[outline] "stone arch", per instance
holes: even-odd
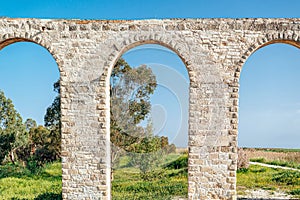
[[[133,43],[124,42],[125,44],[123,47],[119,48],[114,43],[115,51],[110,54],[109,57],[111,58],[110,61],[105,68],[105,73],[106,77],[105,84],[109,84],[109,78],[113,67],[119,58],[127,51],[138,46],[146,44],[155,44],[160,45],[169,49],[177,54],[184,64],[189,74],[190,80],[192,75],[191,72],[190,74],[191,70],[190,68],[191,62],[188,60],[189,56],[184,54],[181,49],[185,48],[183,44],[172,42],[165,42],[165,41],[148,38],[149,39],[140,40],[132,42]]]
[[[239,108],[239,95],[241,72],[245,63],[253,53],[262,48],[272,44],[278,44],[278,43],[291,45],[299,49],[300,49],[300,38],[298,34],[291,32],[285,32],[281,33],[271,33],[267,34],[263,37],[257,39],[255,43],[249,45],[249,48],[242,54],[240,59],[238,62],[234,72],[234,80],[232,84],[229,86],[232,88],[231,92],[231,96],[233,100],[232,102],[233,102],[230,108],[230,111],[232,114],[230,118],[232,131],[230,129],[230,133],[238,136],[239,132],[238,127],[239,116],[238,112]],[[235,146],[237,152],[238,145]],[[237,145],[237,140],[236,143]]]
[[[65,74],[63,70],[63,60],[58,57],[52,48],[51,49],[50,43],[47,42],[38,37],[30,37],[30,34],[28,33],[23,34],[27,37],[14,37],[13,35],[7,34],[3,36],[3,39],[5,40],[0,41],[0,51],[5,47],[14,43],[21,42],[29,42],[34,43],[44,48],[48,51],[55,61],[58,68],[60,81],[61,82],[60,86],[61,88],[60,92],[61,94],[65,91],[63,88],[64,86],[62,77],[66,75]],[[64,95],[61,95],[61,108],[62,110],[64,108],[63,103],[64,105],[64,101],[62,100],[64,97]],[[65,118],[64,117],[64,112],[61,112],[61,119]],[[62,146],[62,150],[64,148],[63,144]],[[62,120],[62,123],[64,123],[64,120]],[[63,130],[62,133],[63,135]]]
[[[190,73],[193,70],[189,68],[189,67],[191,63],[187,60],[188,56],[184,56],[184,55],[181,51],[180,44],[176,44],[172,43],[171,44],[164,42],[160,40],[149,39],[145,39],[145,40],[136,41],[129,44],[125,45],[118,51],[117,50],[110,54],[110,57],[114,57],[109,64],[104,70],[105,75],[106,77],[104,85],[105,85],[106,95],[105,99],[107,107],[106,114],[106,146],[107,164],[109,168],[111,164],[110,153],[111,155],[110,140],[110,102],[109,87],[110,83],[109,83],[112,70],[115,64],[122,55],[129,50],[141,45],[150,44],[155,44],[160,45],[169,49],[175,53],[181,60],[184,64],[189,75],[190,85],[191,85],[193,79],[190,77],[194,74]],[[107,190],[108,196],[111,196],[111,180],[110,182],[111,176],[110,169],[107,169],[107,181]],[[189,125],[188,127],[188,132],[189,132]],[[188,133],[188,137],[189,137],[189,133]],[[189,140],[188,143],[189,145]]]
[[[54,60],[56,64],[59,75],[60,82],[62,82],[62,78],[61,78],[63,75],[64,74],[62,68],[63,60],[58,58],[58,57],[52,48],[51,48],[49,43],[45,42],[39,38],[37,37],[30,38],[20,37],[15,37],[9,34],[7,34],[3,36],[3,39],[5,40],[0,40],[0,51],[4,48],[12,44],[22,42],[28,42],[33,43],[47,50],[47,52],[51,55]],[[60,84],[60,95],[65,90],[61,89],[64,87],[64,84]],[[63,136],[62,138],[63,132],[63,126],[61,126],[61,138],[63,141]],[[61,100],[61,111],[64,106],[62,106],[64,103],[65,102]],[[64,116],[64,112],[61,112],[61,118],[62,119],[66,116]],[[64,145],[61,145],[62,151],[63,153],[64,149]],[[62,175],[62,182],[64,182],[64,179]],[[62,100],[64,97],[62,94],[61,97]],[[27,36],[30,35],[26,33],[25,35]],[[62,121],[63,124],[64,122],[64,120],[61,120]],[[65,192],[63,191],[62,193],[64,194]]]
[[[54,51],[51,47],[50,44],[44,41],[38,37],[31,37],[33,38],[27,37],[15,37],[9,34],[7,34],[3,36],[3,39],[5,40],[0,41],[0,51],[5,47],[11,44],[19,42],[31,42],[36,44],[46,49],[51,55],[54,59],[58,67],[58,69],[61,76],[62,67],[60,63],[62,63]],[[29,36],[29,34],[25,34],[25,36]]]
[[[254,44],[250,44],[247,50],[241,55],[241,59],[238,61],[234,76],[235,78],[240,79],[240,73],[242,69],[242,68],[247,60],[253,53],[259,49],[271,44],[280,43],[287,44],[300,48],[300,38],[298,34],[291,32],[285,32],[281,33],[274,33],[266,34],[265,36],[258,39],[256,41]]]

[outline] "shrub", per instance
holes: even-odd
[[[34,159],[34,157],[30,157],[27,162],[26,167],[29,171],[33,174],[37,173],[40,169],[40,167],[37,160]]]
[[[237,173],[246,173],[250,170],[247,168],[239,168],[241,169],[237,169]]]
[[[274,181],[278,183],[284,183],[288,185],[300,185],[300,172],[296,171],[285,171],[278,173],[274,175],[273,176],[272,181]]]
[[[173,161],[165,166],[165,168],[172,169],[177,169],[184,168],[188,167],[188,155],[186,154],[187,155],[183,155],[178,158],[174,161]]]
[[[300,189],[297,189],[290,191],[289,194],[294,195],[300,195]]]
[[[42,194],[35,198],[34,200],[62,200],[62,194],[48,193],[49,192]]]
[[[238,148],[238,158],[237,165],[237,169],[248,168],[249,166],[249,160],[248,156],[244,150],[243,148]]]
[[[254,162],[265,163],[266,163],[266,162],[265,158],[251,158],[250,161]]]

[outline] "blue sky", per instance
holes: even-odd
[[[251,147],[255,146],[262,147],[287,147],[300,148],[300,94],[299,90],[300,80],[300,50],[290,45],[282,44],[273,44],[260,49],[251,55],[243,67],[240,82],[240,103],[239,120],[240,124],[239,129],[239,141],[241,145]]]
[[[156,18],[207,18],[224,17],[229,18],[252,17],[295,17],[299,16],[300,1],[296,0],[288,0],[284,1],[280,0],[221,0],[139,0],[87,0],[89,1],[80,0],[22,0],[1,1],[0,16],[19,17],[57,18],[102,19],[133,19]]]
[[[241,76],[240,107],[240,125],[239,142],[240,146],[267,146],[299,148],[300,134],[299,121],[300,99],[298,89],[299,81],[297,80],[300,74],[299,67],[299,50],[291,46],[283,45],[270,45],[259,50],[250,57],[245,65]],[[13,0],[1,2],[0,17],[25,18],[55,18],[78,19],[146,19],[153,18],[157,19],[166,18],[242,18],[273,17],[277,18],[300,17],[300,0],[295,0],[280,1],[276,0],[253,0],[249,1],[239,0],[185,0],[154,0],[150,1],[136,0],[91,0],[87,1],[79,0],[60,0],[44,1]],[[52,90],[52,85],[59,77],[57,66],[51,55],[43,48],[37,45],[29,43],[17,43],[0,50],[0,89],[4,90],[7,96],[11,98],[24,119],[31,117],[37,120],[39,124],[43,124],[43,117],[45,110],[51,103],[56,94]],[[163,70],[177,69],[179,79],[185,79],[184,70],[180,70],[181,62],[175,55],[162,49],[154,50],[148,49],[142,54],[149,53],[153,59],[149,60],[138,51],[136,59],[133,52],[125,55],[134,66],[142,63],[153,64],[153,68],[159,71],[161,75],[160,81],[165,79]],[[156,101],[155,111],[165,118],[175,114],[168,113],[167,104],[157,105]],[[178,107],[178,96],[174,95],[174,89],[165,92],[170,93],[169,98],[173,95],[174,99],[172,104]],[[162,131],[169,133],[179,131],[177,127]],[[158,58],[165,53],[169,54],[166,60]],[[156,95],[153,100],[165,99],[160,95]],[[164,127],[173,127],[166,123]],[[262,140],[257,140],[258,135]]]

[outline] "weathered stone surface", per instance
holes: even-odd
[[[242,67],[246,60],[255,50],[266,45],[279,42],[293,45],[299,47],[299,39],[300,19],[181,19],[118,21],[94,20],[58,20],[18,19],[0,18],[0,49],[15,42],[26,41],[37,43],[46,48],[53,56],[57,63],[60,72],[61,86],[63,178],[63,199],[110,199],[110,152],[109,123],[109,77],[113,66],[116,61],[125,51],[142,44],[159,44],[169,48],[178,54],[185,64],[190,76],[189,136],[189,199],[236,199],[236,178],[238,103],[239,78]]]

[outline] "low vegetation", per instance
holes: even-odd
[[[264,158],[252,158],[254,159],[250,159],[250,161],[255,162],[263,163],[271,165],[281,166],[284,167],[288,167],[298,169],[300,170],[300,164],[298,163],[279,160],[275,160],[269,161]]]
[[[249,169],[242,169],[237,171],[237,189],[238,195],[245,195],[245,190],[250,190],[261,189],[270,191],[271,193],[275,191],[281,191],[287,194],[295,195],[295,199],[300,197],[300,193],[298,193],[300,189],[300,172],[288,170],[269,168],[256,165],[250,165]]]
[[[171,199],[178,197],[186,198],[188,185],[187,178],[187,165],[188,155],[172,153],[165,156],[162,163],[150,173],[147,180],[143,180],[138,169],[130,164],[130,158],[124,155],[120,160],[119,165],[114,172],[114,179],[112,182],[112,191],[113,199],[119,200],[122,199],[156,199],[160,200]],[[13,164],[11,163],[0,166],[0,195],[2,199],[12,199],[33,200],[46,199],[56,200],[62,199],[61,194],[62,190],[61,171],[61,162],[48,163],[44,166],[32,171],[18,163]],[[262,189],[267,191],[271,194],[280,191],[293,196],[295,198],[300,198],[300,172],[288,170],[271,168],[255,165],[251,165],[247,168],[242,168],[237,171],[237,191],[240,196],[245,196],[247,190],[257,190]]]
[[[267,148],[260,148],[256,149],[252,148],[244,148],[244,150],[249,158],[252,159],[263,158],[267,161],[273,161],[278,160],[288,162],[300,163],[300,149],[287,149]]]
[[[39,168],[33,173],[25,167],[21,165],[17,164],[8,164],[0,166],[0,193],[1,199],[26,200],[58,200],[62,199],[62,173],[61,166],[61,162],[47,163],[44,168]]]
[[[248,167],[242,167],[238,169],[237,174],[237,191],[240,196],[245,196],[247,190],[257,190],[261,189],[269,191],[270,195],[276,191],[284,192],[286,194],[293,195],[293,197],[298,198],[300,197],[300,172],[291,170],[264,167],[257,165],[251,165]],[[240,157],[239,158],[239,162],[243,161],[244,162],[246,158],[253,162],[263,163],[267,164],[300,169],[300,149],[251,149],[243,148],[241,152],[239,152]]]
[[[113,199],[119,200],[128,199],[148,199],[163,200],[172,199],[175,197],[182,197],[187,198],[187,190],[188,186],[187,179],[187,161],[188,157],[187,154],[182,155],[170,154],[165,157],[165,162],[158,167],[149,174],[148,180],[144,180],[141,176],[138,169],[134,167],[127,167],[129,166],[127,157],[123,157],[121,160],[121,164],[119,168],[115,170],[114,179],[112,183],[112,193]]]

